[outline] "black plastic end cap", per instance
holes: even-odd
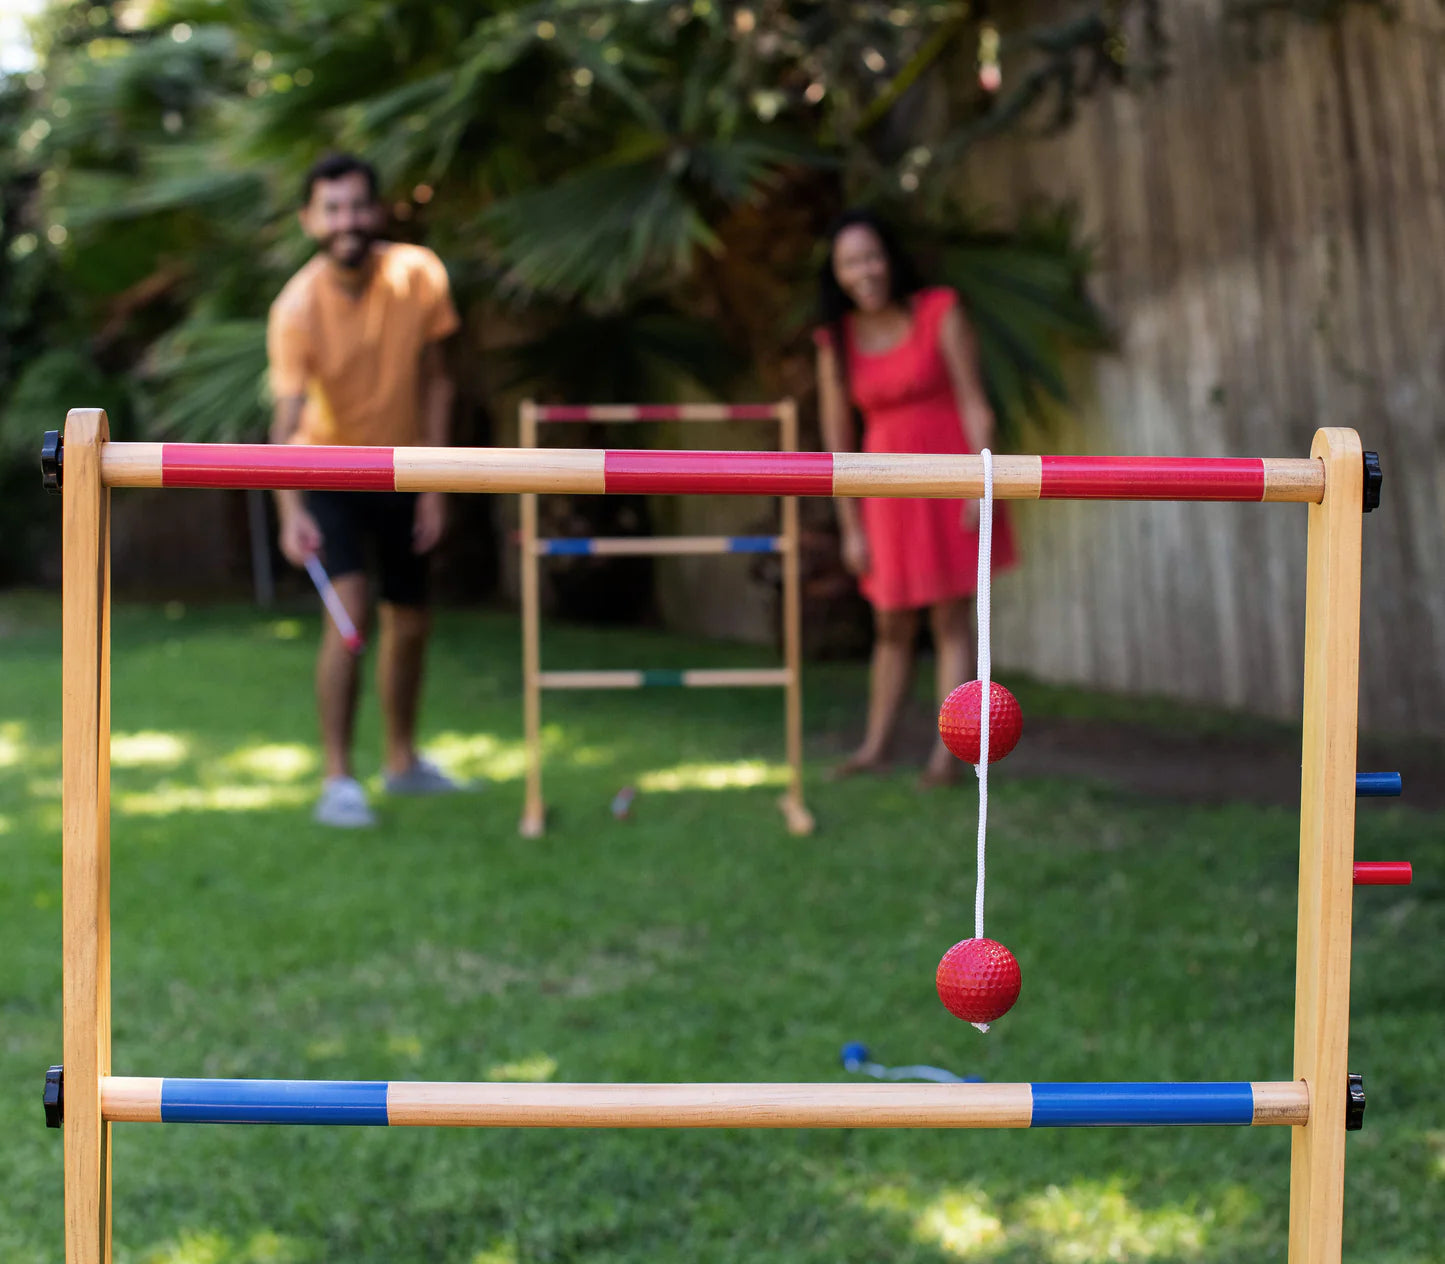
[[[45,431],[40,461],[43,484],[47,492],[54,494],[61,494],[63,478],[63,438],[58,430]]]
[[[47,1128],[61,1129],[64,1116],[63,1066],[55,1065],[48,1068],[45,1081],[44,1101],[46,1124]]]
[[[1348,1090],[1346,1117],[1346,1131],[1357,1131],[1362,1129],[1366,1104],[1366,1095],[1362,1075],[1350,1073],[1348,1077]]]
[[[1381,500],[1381,493],[1383,477],[1379,454],[1373,451],[1364,451],[1363,456],[1364,476],[1363,499],[1363,512],[1367,513],[1379,507]]]

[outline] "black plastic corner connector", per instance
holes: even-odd
[[[48,1068],[45,1083],[44,1098],[45,1116],[47,1128],[62,1128],[64,1113],[63,1066],[55,1065]]]
[[[1363,498],[1363,512],[1368,513],[1380,506],[1383,475],[1378,452],[1366,451],[1363,454],[1364,477]]]
[[[1348,1077],[1346,1124],[1346,1131],[1357,1131],[1362,1129],[1366,1104],[1366,1096],[1362,1075],[1350,1073]]]
[[[59,431],[45,431],[40,461],[43,484],[47,492],[54,494],[61,494],[63,479],[63,438]]]

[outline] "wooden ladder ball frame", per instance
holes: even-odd
[[[782,684],[785,695],[785,744],[790,783],[777,802],[790,835],[811,835],[816,823],[805,803],[803,785],[801,596],[800,583],[798,506],[796,496],[782,496],[778,553],[782,559],[783,581],[781,595],[784,662],[783,670],[717,673],[717,683],[737,686]],[[523,654],[523,710],[526,757],[525,800],[518,833],[527,838],[539,838],[546,828],[546,806],[542,791],[541,694],[548,681],[540,662],[541,630],[538,533],[538,493],[525,491],[520,497],[520,565]],[[526,399],[519,409],[519,443],[524,450],[539,448],[539,425],[560,422],[678,422],[769,421],[779,425],[779,449],[785,453],[798,451],[798,420],[796,402],[789,398],[771,404],[739,407],[727,405],[636,406],[630,405],[585,405],[551,408]],[[711,541],[641,535],[632,539],[669,555],[698,555],[719,551],[706,547]],[[576,688],[608,688],[617,673],[567,673]],[[707,673],[697,672],[688,676],[706,678]]]
[[[350,486],[497,492],[608,491],[612,469],[653,460],[655,491],[678,490],[667,453],[619,454],[564,450],[338,449],[281,452],[266,445],[110,444],[104,411],[82,408],[68,414],[63,451],[63,530],[63,1082],[48,1083],[47,1110],[64,1123],[65,1242],[67,1264],[108,1264],[111,1259],[111,1122],[117,1118],[161,1118],[129,1100],[151,1083],[111,1076],[110,965],[110,596],[109,493],[113,486]],[[1294,501],[1309,505],[1293,1084],[1260,1085],[1269,1122],[1292,1125],[1289,1264],[1337,1264],[1341,1257],[1352,903],[1364,455],[1354,430],[1318,430],[1308,460],[1001,457],[995,463],[999,498],[1100,498]],[[412,1085],[413,1095],[448,1100],[391,1122],[477,1123],[467,1103],[484,1096],[488,1123],[589,1126],[855,1126],[1020,1126],[1017,1092],[1028,1085]],[[983,480],[980,459],[784,452],[759,469],[758,494],[979,496]],[[718,453],[719,468],[753,469],[739,454]],[[517,1115],[517,1089],[532,1115]]]

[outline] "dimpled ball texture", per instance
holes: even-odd
[[[958,686],[950,693],[940,708],[938,723],[941,738],[950,752],[966,763],[978,765],[980,752],[980,706],[982,682],[976,679]],[[1020,739],[1022,728],[1022,714],[1017,700],[1008,689],[996,682],[990,682],[989,763],[997,762],[1012,751]]]
[[[1021,972],[1017,961],[1009,949],[994,940],[986,938],[970,938],[955,944],[942,958],[936,971],[936,987],[942,1003],[954,1016],[971,1023],[990,1023],[1004,1014],[1016,1003],[1021,987]]]

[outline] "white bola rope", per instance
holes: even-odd
[[[985,447],[981,452],[984,475],[984,491],[980,506],[977,573],[977,677],[981,682],[979,763],[975,767],[979,790],[977,841],[977,872],[975,918],[975,938],[984,938],[985,862],[987,820],[991,676],[991,557],[993,502],[993,468],[991,451]],[[981,1031],[988,1031],[989,1023],[973,1023]]]

